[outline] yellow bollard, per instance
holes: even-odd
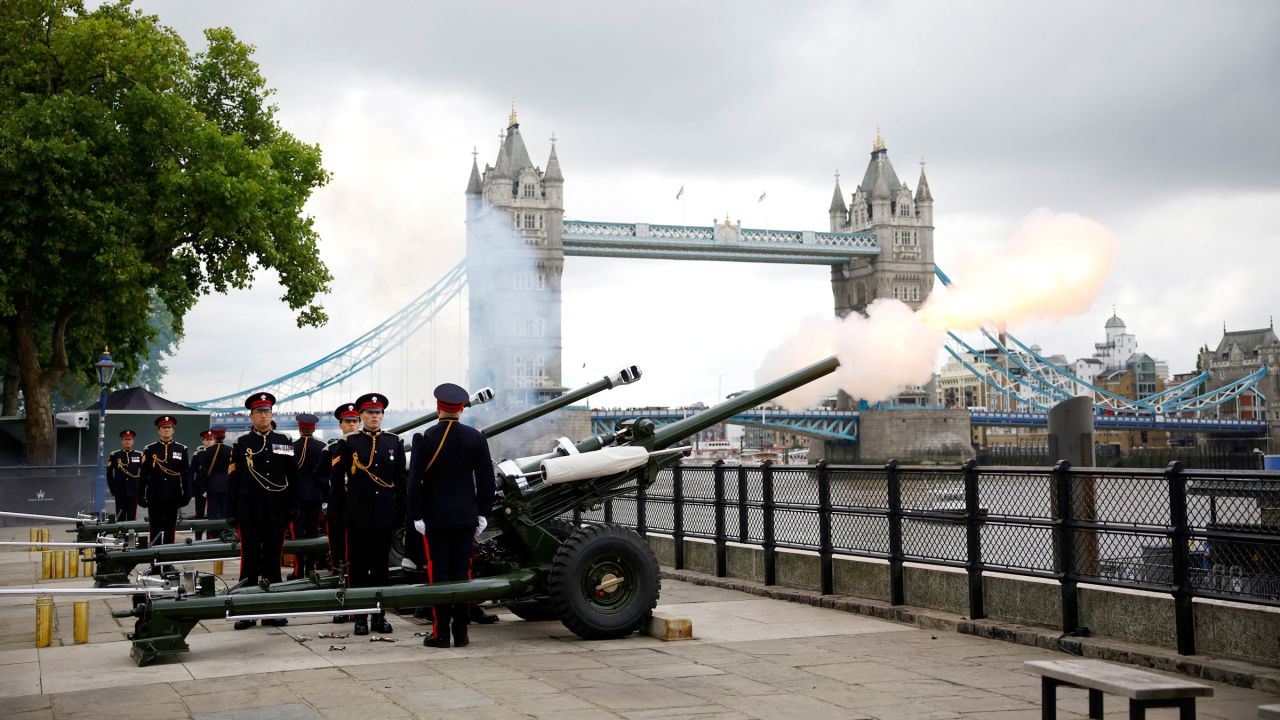
[[[65,577],[65,550],[55,550],[53,553],[53,579],[59,579]]]
[[[54,602],[51,596],[41,596],[36,599],[36,648],[50,647],[52,641],[54,614]]]
[[[29,534],[29,540],[32,544],[29,548],[29,552],[34,552],[40,549],[35,543],[39,543],[39,529],[32,527]]]
[[[88,642],[89,610],[89,600],[78,600],[74,602],[74,620],[73,624],[74,640],[75,644],[84,644]]]
[[[50,542],[50,532],[48,528],[41,528],[40,530],[39,541],[46,543]]]
[[[44,580],[52,579],[53,575],[53,552],[46,550],[41,552],[41,579]]]
[[[213,573],[216,575],[222,575],[224,570],[223,561],[219,560],[213,562]]]
[[[80,553],[78,549],[67,553],[67,558],[66,577],[73,578],[79,577],[80,565]]]

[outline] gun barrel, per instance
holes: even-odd
[[[637,366],[631,365],[610,376],[606,376],[594,382],[492,424],[482,429],[482,433],[488,438],[506,431],[514,427],[550,413],[558,409],[595,394],[620,385],[630,384],[639,380],[642,373]]]
[[[438,411],[433,411],[410,421],[390,429],[390,433],[401,434],[420,426],[428,424],[438,419]],[[494,392],[490,387],[485,387],[475,393],[468,399],[466,406],[470,407],[491,401],[494,397]]]
[[[683,439],[736,415],[834,372],[839,366],[839,360],[832,356],[719,404],[711,408],[678,421],[658,428],[654,434],[653,449],[667,448]]]
[[[31,519],[56,521],[59,522],[83,522],[86,518],[67,517],[6,511],[0,511],[0,517],[7,517]]]

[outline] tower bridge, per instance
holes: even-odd
[[[918,310],[931,293],[935,276],[945,284],[950,281],[934,263],[933,198],[922,162],[915,190],[900,180],[878,131],[863,178],[852,193],[844,193],[837,174],[825,229],[789,230],[746,228],[728,219],[705,226],[565,220],[565,181],[553,137],[545,169],[532,162],[513,109],[494,162],[481,168],[475,153],[466,189],[467,259],[444,273],[441,279],[378,326],[318,360],[270,381],[192,405],[214,410],[235,410],[245,393],[269,387],[286,401],[304,402],[310,396],[369,367],[435,318],[446,304],[468,290],[470,385],[495,387],[498,397],[485,409],[493,413],[528,406],[562,393],[561,284],[566,256],[828,265],[836,316],[862,311],[877,298],[895,298]],[[1077,394],[1094,394],[1100,408],[1122,413],[1101,423],[1145,429],[1172,422],[1180,429],[1257,433],[1267,422],[1210,423],[1199,416],[1247,393],[1262,404],[1256,385],[1266,370],[1205,393],[1205,374],[1149,398],[1123,398],[1103,391],[1058,368],[1012,336],[983,332],[1005,357],[997,361],[951,332],[947,351],[1027,413],[972,414],[976,424],[1039,425],[1047,404]],[[845,397],[839,411],[766,415],[758,422],[752,412],[734,420],[804,434],[838,443],[857,439],[857,415]],[[606,424],[612,416],[596,413],[592,422]],[[999,372],[988,372],[980,363],[997,363]]]

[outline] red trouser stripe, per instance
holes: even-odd
[[[299,576],[300,568],[300,555],[296,553],[294,555],[293,572],[295,576]],[[296,529],[294,526],[293,522],[290,522],[285,537],[287,538],[291,537],[295,540],[297,538]],[[283,548],[281,561],[283,562]]]

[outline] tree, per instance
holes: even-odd
[[[202,295],[249,287],[258,271],[275,271],[285,289],[282,300],[297,312],[298,325],[321,325],[327,318],[316,300],[332,279],[318,256],[313,220],[301,210],[313,191],[329,181],[317,146],[303,143],[280,127],[271,95],[248,47],[225,28],[205,30],[206,49],[193,55],[176,32],[119,0],[88,11],[81,0],[8,0],[0,5],[0,258],[0,316],[17,359],[27,420],[28,462],[41,464],[53,461],[52,393],[69,371],[87,376],[105,344],[121,366],[138,368],[157,332],[140,315],[154,297],[172,313],[172,331],[180,336],[184,316]]]

